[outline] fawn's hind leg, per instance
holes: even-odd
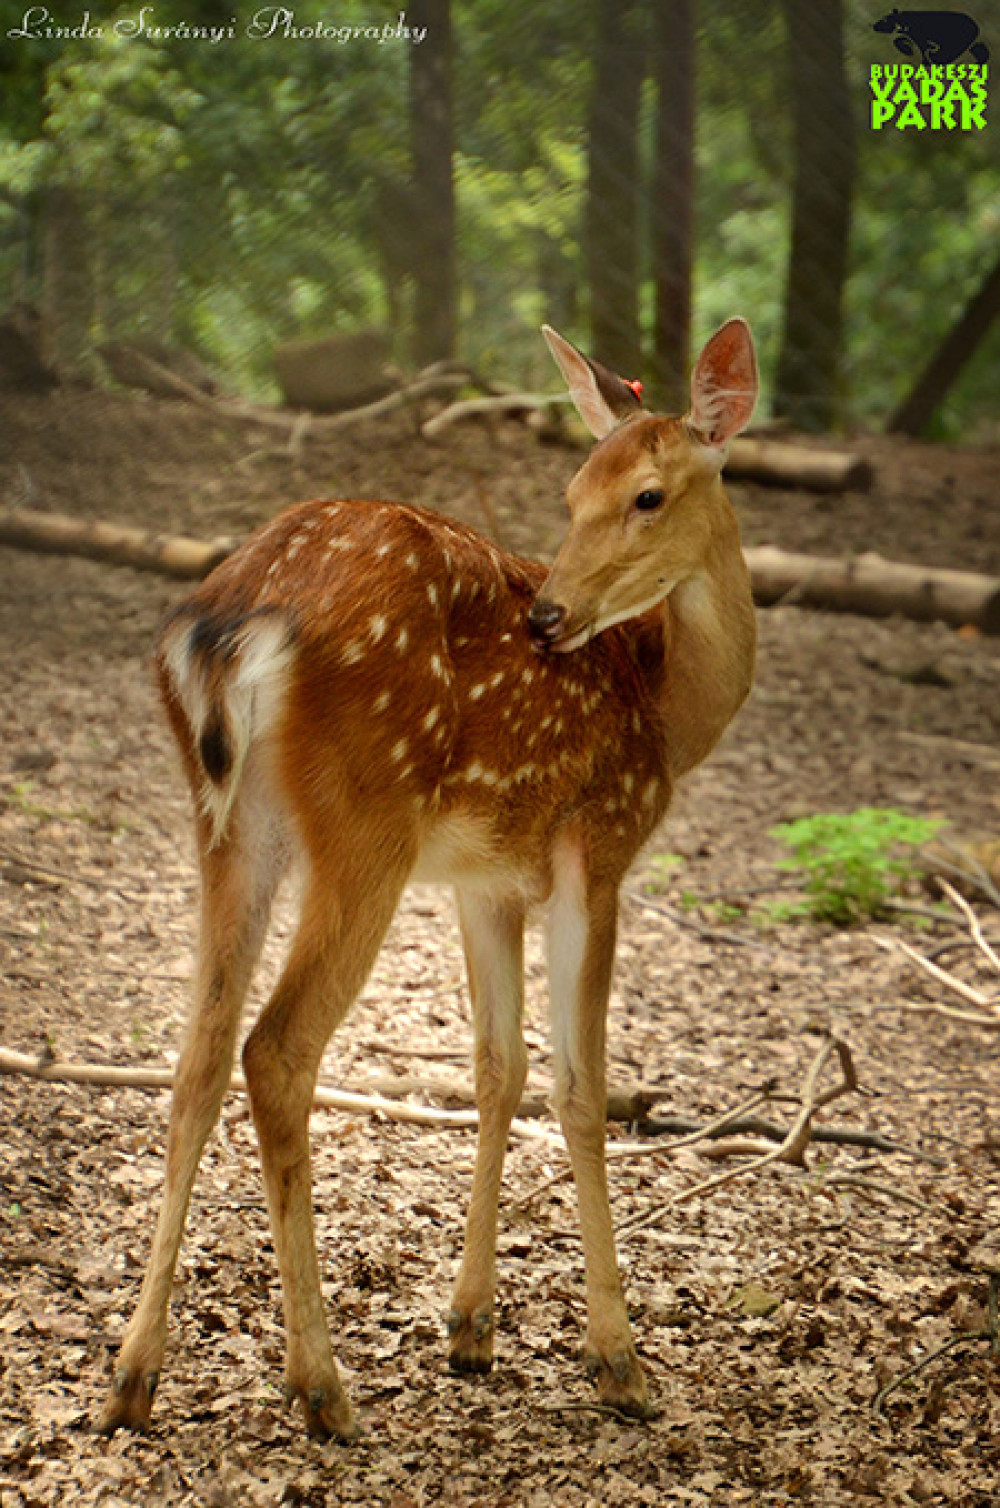
[[[337,855],[315,863],[306,888],[299,928],[279,984],[244,1046],[243,1062],[260,1146],[272,1235],[280,1270],[286,1334],[286,1392],[300,1402],[308,1432],[316,1437],[350,1439],[356,1433],[351,1408],[334,1361],[324,1309],[314,1232],[308,1123],[319,1066],[326,1043],[364,983],[396,907],[412,860],[339,830]]]
[[[98,1428],[107,1433],[120,1426],[146,1431],[164,1351],[170,1293],[193,1184],[206,1140],[215,1125],[230,1078],[237,1030],[251,975],[266,932],[271,904],[283,866],[275,844],[256,849],[267,856],[254,862],[240,838],[240,822],[234,821],[232,833],[216,848],[203,847],[200,935],[193,1005],[176,1070],[167,1143],[164,1186],[155,1235],[136,1310],[124,1336],[113,1382]]]

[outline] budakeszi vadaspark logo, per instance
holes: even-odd
[[[872,94],[871,125],[873,129],[953,131],[983,130],[987,124],[989,46],[983,41],[978,23],[968,14],[954,11],[893,10],[874,22],[873,30],[891,39],[893,48],[911,62],[872,63],[870,78]]]

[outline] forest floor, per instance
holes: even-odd
[[[879,1133],[900,1150],[815,1143],[805,1169],[778,1162],[672,1208],[675,1195],[735,1162],[664,1150],[670,1136],[610,1163],[615,1221],[646,1217],[618,1240],[638,1345],[662,1412],[648,1425],[597,1412],[581,1366],[582,1264],[573,1198],[558,1137],[513,1139],[501,1211],[497,1364],[488,1379],[449,1376],[442,1333],[473,1159],[474,1133],[322,1110],[313,1117],[317,1234],[335,1345],[366,1433],[354,1447],[314,1444],[283,1405],[281,1306],[246,1102],[231,1095],[202,1166],[178,1274],[167,1361],[148,1438],[92,1434],[120,1335],[137,1294],[160,1183],[168,1094],[0,1078],[0,1504],[5,1508],[58,1504],[241,1504],[740,1505],[893,1503],[979,1508],[1000,1503],[1000,1362],[983,1339],[989,1281],[976,1247],[1000,1225],[999,1031],[959,1017],[977,1012],[875,937],[910,941],[995,997],[998,982],[959,917],[904,916],[846,930],[780,919],[773,905],[789,896],[774,824],[813,812],[885,805],[944,820],[956,843],[998,836],[1000,825],[1000,642],[935,626],[809,613],[787,606],[762,612],[757,689],[717,753],[686,784],[626,894],[609,1032],[610,1080],[665,1087],[660,1111],[705,1123],[769,1083],[771,1119],[792,1120],[804,1076],[829,1031],[848,1042],[863,1090],[824,1110],[818,1122]],[[0,1047],[76,1061],[165,1068],[174,1060],[187,1000],[197,886],[185,793],[148,673],[148,651],[158,618],[184,589],[162,579],[83,561],[0,550]],[[235,428],[185,406],[71,390],[0,403],[0,501],[200,535],[238,534],[300,496],[387,496],[453,511],[518,551],[551,555],[564,527],[562,491],[580,457],[505,423],[426,445],[406,418],[306,444],[296,463],[267,434]],[[872,495],[814,496],[732,485],[746,541],[830,554],[875,548],[888,557],[1000,572],[999,454],[856,439],[877,472]],[[469,1023],[457,932],[448,895],[416,889],[406,897],[372,978],[324,1061],[323,1082],[362,1090],[389,1075],[469,1082]],[[527,1024],[532,1087],[546,1094],[550,1067],[540,943],[530,935]],[[254,996],[267,990],[291,922],[284,907]],[[907,1381],[905,1371],[951,1341],[959,1342]],[[980,896],[977,909],[995,938],[999,918]],[[641,1139],[635,1128],[611,1126],[611,1141]],[[900,1378],[879,1412],[875,1395]]]

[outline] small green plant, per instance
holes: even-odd
[[[658,852],[649,857],[649,871],[646,881],[647,888],[655,893],[668,890],[676,876],[676,872],[685,862],[682,856],[668,852]]]
[[[775,827],[770,833],[792,851],[789,857],[780,861],[781,868],[802,871],[805,900],[780,907],[784,916],[804,915],[842,927],[880,913],[903,877],[912,872],[914,865],[912,850],[926,843],[942,824],[897,810],[866,807],[847,814],[819,814]]]

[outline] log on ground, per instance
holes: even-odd
[[[746,549],[745,554],[751,573],[755,599],[759,605],[792,604],[875,617],[898,615],[917,621],[941,621],[954,626],[974,625],[986,634],[1000,634],[1000,578],[959,570],[934,568],[889,561],[872,552],[841,559],[825,558],[786,552],[770,545]]]
[[[230,554],[238,542],[225,538],[207,541],[187,537],[157,534],[136,527],[115,524],[102,520],[84,520],[61,514],[11,509],[0,513],[0,544],[45,553],[80,555],[103,563],[150,571],[184,580],[200,579]]]
[[[873,552],[846,558],[827,558],[787,552],[769,545],[745,550],[757,605],[796,605],[877,617],[896,614],[918,621],[941,621],[956,627],[972,625],[984,633],[1000,635],[1000,578],[959,570],[933,568],[888,561]],[[235,549],[238,541],[222,538],[209,541],[153,533],[100,520],[81,520],[59,514],[10,509],[0,513],[0,544],[47,553],[77,554],[110,564],[152,571],[179,579],[201,579]]]

